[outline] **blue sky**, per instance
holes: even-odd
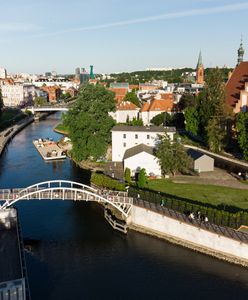
[[[244,46],[248,52],[248,1],[238,0],[143,0],[46,0],[39,1],[29,0],[13,0],[1,2],[0,33],[0,66],[6,67],[9,72],[18,72],[41,73],[46,71],[55,70],[60,73],[73,73],[76,66],[89,68],[90,63],[94,65],[96,72],[113,72],[143,70],[148,67],[182,67],[186,66],[195,67],[199,51],[201,48],[205,66],[227,65],[232,66],[236,65],[237,53],[241,34],[243,34]]]

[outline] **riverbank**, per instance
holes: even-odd
[[[209,223],[199,223],[198,221],[190,222],[189,219],[180,214],[172,214],[172,211],[164,210],[157,212],[147,207],[142,207],[134,203],[132,210],[131,215],[128,219],[128,225],[130,229],[163,239],[173,243],[207,255],[236,264],[248,267],[248,247],[247,236],[240,233],[238,238],[237,236],[237,231],[222,227],[213,225]]]
[[[23,129],[30,124],[35,121],[35,117],[32,115],[33,116],[28,116],[15,124],[16,125],[11,126],[0,132],[0,157],[3,152],[6,146],[11,139],[18,133]],[[50,115],[50,113],[43,113],[39,115],[39,120],[43,119]]]
[[[8,143],[14,136],[24,128],[34,121],[34,117],[32,116],[30,117],[28,117],[14,125],[0,132],[0,156]]]

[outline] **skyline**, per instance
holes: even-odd
[[[203,62],[205,67],[222,66],[226,65],[232,67],[236,65],[238,47],[248,13],[248,1],[243,1],[219,0],[215,1],[211,0],[176,0],[172,3],[168,1],[156,0],[152,2],[139,0],[134,3],[130,1],[110,0],[103,3],[99,0],[93,0],[90,4],[86,1],[73,0],[69,4],[64,0],[60,1],[56,0],[52,1],[45,0],[41,3],[34,3],[29,0],[25,0],[21,2],[15,0],[10,3],[2,3],[3,15],[0,24],[0,39],[1,51],[0,66],[6,68],[9,73],[43,73],[47,71],[55,70],[59,73],[73,73],[76,67],[87,67],[93,63],[96,73],[104,73],[145,70],[146,68],[163,67],[177,68],[182,67],[195,67],[200,49],[203,55]],[[246,36],[242,35],[244,48],[248,45]],[[14,5],[16,11],[11,11]]]

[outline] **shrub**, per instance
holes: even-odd
[[[123,191],[127,190],[125,188],[125,184],[118,182],[118,181],[111,178],[103,174],[97,173],[92,173],[90,182],[100,187],[102,187],[107,188],[111,190]]]

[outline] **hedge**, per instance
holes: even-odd
[[[94,184],[100,187],[106,188],[112,190],[122,191],[126,191],[125,184],[111,178],[110,177],[100,173],[92,173],[90,181]]]

